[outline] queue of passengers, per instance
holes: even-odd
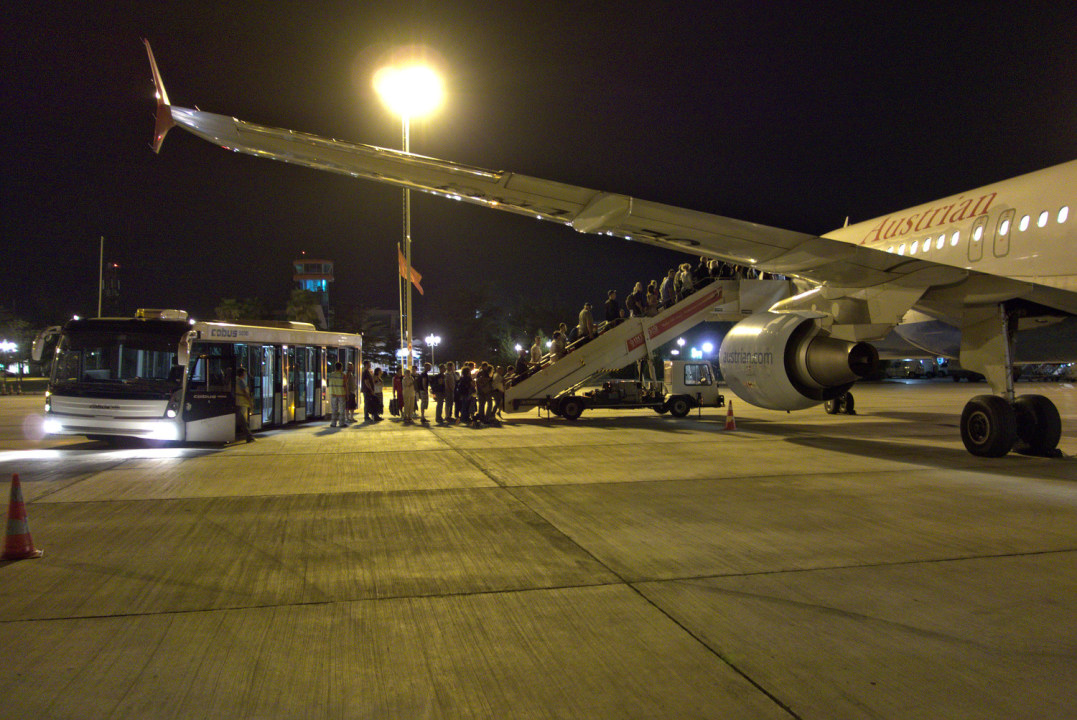
[[[563,322],[552,335],[549,352],[544,354],[538,336],[529,350],[521,348],[515,367],[515,374],[506,382],[510,386],[554,362],[606,330],[619,324],[627,317],[653,317],[715,280],[750,279],[785,279],[781,276],[762,273],[755,269],[701,256],[697,264],[685,263],[669,269],[662,281],[652,280],[645,286],[638,281],[626,298],[623,308],[614,289],[608,291],[604,309],[603,323],[595,323],[591,302],[586,302],[580,312],[577,325],[569,330]]]
[[[473,362],[462,363],[458,370],[454,362],[439,364],[437,373],[432,373],[432,363],[426,362],[422,369],[402,368],[393,376],[393,401],[405,425],[430,423],[426,416],[431,398],[435,404],[434,420],[437,424],[462,422],[473,425],[494,424],[502,416],[506,384],[506,374],[511,378],[512,372],[485,362],[477,364]]]

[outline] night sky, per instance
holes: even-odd
[[[106,261],[119,262],[125,307],[183,307],[205,319],[222,297],[260,297],[271,307],[284,307],[291,284],[290,262],[301,253],[336,261],[333,304],[397,308],[395,244],[401,235],[400,190],[224,151],[177,128],[171,132],[159,156],[151,152],[153,88],[141,37],[150,39],[172,102],[259,123],[388,147],[400,147],[400,124],[375,97],[369,81],[385,51],[400,44],[423,43],[439,55],[447,80],[448,102],[436,116],[411,128],[413,152],[497,170],[512,171],[816,234],[966,189],[1077,158],[1077,3],[1054,3],[1035,10],[1011,3],[673,3],[259,2],[60,3],[4,2],[2,231],[8,268],[0,303],[38,325],[96,311],[98,237],[106,237]],[[441,332],[443,307],[465,288],[490,288],[501,297],[520,296],[576,311],[585,299],[598,303],[611,286],[625,292],[687,256],[418,194],[413,203],[414,266],[424,275],[425,298],[416,298],[416,333]]]

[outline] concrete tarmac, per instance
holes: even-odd
[[[769,412],[734,401],[737,430],[726,432],[724,410],[707,410],[680,420],[647,412],[588,412],[576,423],[526,414],[491,428],[402,426],[394,420],[333,430],[324,423],[259,434],[257,442],[226,447],[112,449],[80,439],[39,439],[41,397],[0,397],[0,492],[19,473],[39,560],[0,563],[0,718],[45,718],[1038,718],[1074,718],[1077,692],[1077,389],[1070,385],[1018,385],[1018,392],[1048,394],[1063,413],[1063,458],[975,458],[964,451],[957,429],[961,406],[984,386],[890,382],[856,387],[857,416]]]

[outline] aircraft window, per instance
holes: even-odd
[[[887,250],[887,252],[892,253],[893,253],[895,249],[894,246],[890,246]]]
[[[1038,219],[1037,226],[1041,228],[1045,227],[1048,221],[1049,213],[1045,209],[1040,215]]]
[[[1020,221],[1019,226],[1020,231],[1024,232],[1028,229],[1029,225],[1030,219],[1029,215],[1024,215]]]
[[[910,248],[910,255],[914,255],[917,251],[919,246],[919,241],[913,241]]]
[[[929,237],[924,240],[921,252],[925,253],[930,250],[932,242],[932,238]]]
[[[903,256],[905,252],[906,246],[903,242],[899,247],[897,253],[898,254]]]
[[[960,231],[955,231],[951,238],[951,246],[957,246],[960,240]]]
[[[977,226],[973,233],[973,241],[978,242],[982,239],[983,230],[982,226]]]
[[[1060,209],[1058,216],[1058,223],[1065,223],[1068,218],[1068,214],[1069,210],[1068,206],[1065,206]]]
[[[1010,227],[1010,219],[1006,217],[1002,222],[999,227],[999,235],[1004,236],[1008,234]]]
[[[936,244],[936,248],[941,250],[944,246],[945,242],[945,235],[943,234],[938,237]]]

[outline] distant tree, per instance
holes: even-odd
[[[323,317],[318,295],[310,291],[301,289],[295,289],[291,293],[286,310],[287,318],[293,321],[315,323],[322,322]]]
[[[242,320],[248,321],[264,319],[268,316],[263,301],[258,298],[249,297],[242,300],[230,298],[222,298],[219,305],[214,309],[216,319],[235,322]]]
[[[16,354],[21,357],[29,354],[29,344],[33,341],[34,333],[30,323],[18,317],[5,307],[0,306],[0,339],[15,343],[20,347]]]
[[[391,367],[396,361],[395,354],[399,339],[383,314],[373,312],[361,304],[357,304],[341,315],[342,319],[339,323],[341,329],[347,332],[359,333],[363,334],[363,358],[381,366]]]

